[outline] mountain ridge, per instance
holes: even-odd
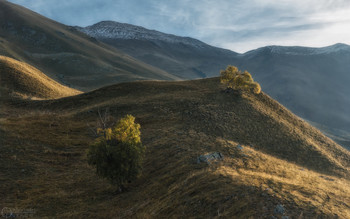
[[[173,43],[181,43],[201,48],[208,46],[209,47],[214,47],[204,42],[194,38],[181,36],[165,33],[152,29],[148,29],[141,26],[126,23],[122,23],[115,21],[105,20],[85,27],[73,26],[77,29],[82,32],[83,32],[92,37],[103,39],[103,38],[112,39],[120,39],[127,40],[131,39],[136,40],[156,40],[168,42]],[[291,49],[299,50],[301,52],[295,54],[303,54],[301,53],[304,49],[305,55],[312,54],[316,54],[331,53],[340,51],[344,50],[346,51],[350,50],[350,46],[344,43],[337,43],[332,45],[319,47],[297,46],[290,46],[270,45],[261,47],[241,53],[238,53],[232,50],[221,48],[219,49],[228,50],[239,55],[244,55],[258,50],[271,49],[271,52],[282,53]]]
[[[96,38],[134,57],[164,70],[183,79],[191,79],[213,77],[217,76],[221,70],[225,69],[227,65],[234,65],[243,70],[247,70],[253,74],[254,79],[260,83],[264,91],[290,109],[299,116],[311,121],[334,128],[350,132],[350,119],[347,115],[350,107],[350,100],[345,94],[350,92],[347,85],[350,81],[348,72],[350,60],[350,45],[340,43],[324,47],[276,46],[266,46],[240,54],[235,52],[214,47],[207,47],[203,49],[189,46],[183,46],[159,40],[135,39],[121,39],[117,37],[109,38]],[[133,26],[127,24],[128,28]]]
[[[203,48],[209,46],[209,45],[198,40],[193,38],[187,37],[180,37],[172,34],[168,34],[164,33],[154,30],[147,29],[143,27],[129,24],[125,23],[121,23],[114,21],[102,21],[95,24],[86,27],[80,28],[82,27],[75,27],[79,30],[83,32],[92,37],[100,38],[115,39],[113,38],[128,40],[126,39],[147,40],[158,40],[173,43],[182,43],[186,45],[190,45],[199,48]]]
[[[345,52],[350,53],[350,46],[346,44],[342,43],[338,43],[328,46],[320,47],[316,47],[294,46],[280,46],[276,45],[266,46],[256,49],[245,52],[240,54],[241,56],[245,56],[254,53],[266,50],[271,51],[269,52],[277,54],[298,55],[318,55],[335,53],[340,52]]]

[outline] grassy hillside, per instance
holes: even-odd
[[[58,98],[75,95],[81,93],[80,91],[64,86],[60,84],[48,77],[43,73],[37,69],[25,63],[17,61],[17,60],[3,56],[0,56],[0,84],[2,88],[7,90],[7,93],[17,96],[21,97],[34,98],[43,98],[45,99]]]
[[[139,61],[109,46],[99,42],[72,28],[49,19],[20,6],[1,0],[0,3],[0,55],[4,55],[27,63],[37,68],[52,78],[62,83],[84,91],[95,89],[110,84],[120,82],[151,79],[156,80],[177,80],[178,78],[167,73],[161,70]]]
[[[350,153],[326,137],[265,94],[254,94],[244,93],[241,97],[224,92],[218,78],[183,82],[146,82],[124,83],[103,88],[92,92],[57,100],[13,102],[2,106],[0,114],[0,141],[1,191],[0,206],[35,209],[35,217],[84,218],[218,218],[267,218],[273,215],[280,219],[282,215],[277,212],[279,205],[283,205],[284,215],[290,218],[350,218]],[[109,110],[112,121],[131,113],[141,125],[142,140],[147,149],[143,173],[139,179],[127,185],[128,191],[120,194],[104,180],[97,177],[86,161],[86,149],[93,138],[89,127],[95,127],[99,111],[104,112],[105,108]],[[214,152],[223,153],[224,159],[210,164],[196,162],[198,156]]]
[[[234,65],[244,70],[254,73],[255,80],[259,82],[265,92],[299,116],[310,121],[323,125],[326,129],[341,130],[331,137],[344,146],[348,148],[350,137],[340,139],[336,137],[344,132],[350,132],[350,119],[349,115],[350,101],[347,94],[350,94],[350,76],[349,72],[350,66],[350,46],[343,44],[337,44],[327,47],[320,48],[269,46],[250,51],[243,54],[238,54],[228,50],[212,47],[204,43],[194,45],[164,41],[146,37],[160,33],[150,30],[142,29],[147,35],[134,39],[123,39],[114,28],[124,28],[123,31],[132,33],[140,27],[114,22],[105,21],[83,28],[77,28],[83,31],[137,59],[185,79],[191,79],[211,77],[217,76],[220,70],[229,65]],[[114,31],[114,37],[106,37],[102,34],[95,34],[104,31],[110,34]],[[160,36],[170,37],[164,34]],[[178,37],[176,39],[186,39]]]

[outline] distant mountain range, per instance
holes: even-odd
[[[83,32],[90,36],[97,38],[106,39],[116,39],[114,38],[129,40],[139,40],[158,41],[162,41],[170,43],[182,44],[195,47],[200,48],[208,47],[208,45],[198,40],[192,38],[186,37],[180,37],[175,35],[167,34],[154,30],[149,30],[145,28],[138,26],[122,23],[111,21],[103,21],[88,27],[84,28],[79,28]]]
[[[263,90],[303,118],[331,127],[350,131],[350,60],[350,46],[343,44],[337,44],[332,46],[321,48],[289,47],[269,46],[245,53],[241,57],[241,62],[238,64],[243,68],[253,73],[255,79],[261,83]]]
[[[109,44],[133,57],[170,73],[183,79],[192,79],[218,76],[220,70],[229,65],[235,65],[244,70],[248,70],[261,85],[264,91],[303,118],[335,128],[344,129],[350,131],[350,54],[350,46],[343,43],[321,48],[297,47],[270,46],[264,47],[241,54],[232,51],[211,46],[194,39],[166,34],[153,30],[149,30],[141,27],[109,21],[104,21],[84,28],[78,27],[79,30],[98,40]]]
[[[118,49],[137,59],[164,70],[174,75],[183,79],[194,79],[218,76],[218,72],[227,65],[237,60],[237,53],[223,49],[214,47],[192,38],[186,37],[181,37],[163,33],[153,30],[149,30],[141,27],[110,21],[104,21],[84,28],[76,27],[79,30],[100,41],[113,46]]]

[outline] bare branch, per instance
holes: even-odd
[[[88,124],[90,123],[86,123],[89,129],[96,138],[98,135],[96,129],[95,129]]]

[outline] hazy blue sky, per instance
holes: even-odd
[[[212,45],[230,49],[239,52],[243,52],[263,46],[270,45],[294,45],[319,47],[334,44],[339,42],[350,44],[350,0],[9,0],[13,2],[22,5],[43,15],[68,25],[75,25],[86,26],[104,20],[110,20],[137,25],[177,35],[193,37]]]

